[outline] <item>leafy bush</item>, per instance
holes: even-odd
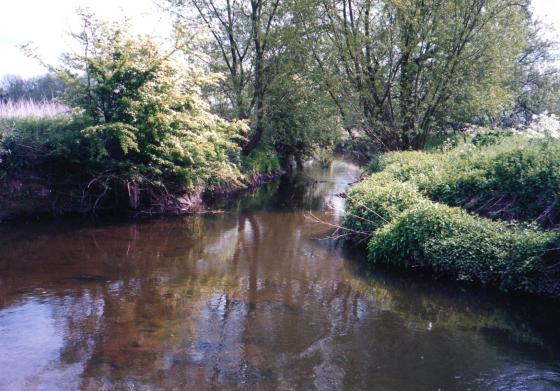
[[[554,226],[560,221],[560,211],[557,202],[560,192],[560,142],[556,141],[529,140],[511,137],[496,145],[479,148],[468,151],[454,151],[440,158],[445,162],[442,172],[434,176],[433,182],[425,181],[418,183],[420,191],[431,199],[453,205],[466,207],[478,213],[492,217],[507,219],[536,220],[544,226]]]
[[[273,147],[261,146],[254,150],[247,156],[243,158],[243,171],[249,174],[273,174],[279,172],[281,168],[281,165],[278,156],[272,148]]]
[[[216,76],[186,64],[172,53],[164,53],[159,43],[149,38],[129,35],[126,26],[99,22],[91,15],[83,14],[85,30],[74,36],[83,50],[65,55],[61,66],[53,70],[66,86],[64,98],[72,111],[62,115],[0,117],[0,180],[6,183],[14,177],[19,183],[33,176],[43,180],[40,186],[62,192],[73,202],[77,199],[82,210],[95,209],[100,205],[109,208],[120,208],[125,201],[133,208],[172,204],[177,194],[246,186],[248,174],[277,172],[281,166],[273,149],[264,147],[245,158],[241,156],[241,147],[249,130],[244,122],[226,120],[210,112],[209,106],[202,98],[202,87],[216,82]]]
[[[466,135],[461,132],[440,132],[428,135],[425,146],[424,145],[424,150],[431,151],[446,149],[450,147],[456,146],[466,141]]]
[[[373,232],[385,224],[392,221],[401,213],[415,205],[423,201],[422,197],[411,184],[393,180],[387,173],[379,173],[369,177],[352,188],[348,196],[346,207],[345,225],[351,229],[365,234]]]
[[[560,190],[560,142],[537,140],[511,136],[496,144],[483,146],[465,145],[451,150],[430,153],[420,152],[392,152],[375,158],[368,168],[375,173],[351,189],[348,195],[346,225],[355,240],[369,236],[368,257],[371,262],[387,264],[405,268],[418,267],[453,279],[495,286],[503,290],[517,290],[529,292],[547,291],[541,284],[542,279],[554,275],[552,264],[557,262],[556,251],[560,237],[558,231],[545,231],[535,228],[534,219],[543,225],[542,216],[546,214],[553,225],[559,221],[556,203]],[[522,219],[525,226],[482,218],[453,205],[471,208],[485,215]]]
[[[514,132],[508,131],[490,131],[488,132],[480,132],[474,135],[471,141],[473,145],[479,146],[483,146],[494,145],[500,142],[504,138],[512,136]]]
[[[530,139],[519,136],[500,135],[493,139],[498,144],[480,145],[486,143],[479,140],[479,146],[465,144],[449,151],[429,152],[413,151],[388,153],[374,158],[368,167],[371,172],[383,171],[391,176],[394,180],[409,182],[418,188],[420,193],[432,200],[455,206],[462,206],[479,214],[493,218],[527,220],[536,220],[545,227],[556,225],[560,220],[560,207],[557,201],[560,195],[560,141],[548,139]]]
[[[546,264],[543,255],[553,249],[558,235],[531,230],[514,229],[508,228],[505,224],[475,217],[458,208],[454,208],[439,204],[424,202],[419,206],[408,210],[391,223],[378,230],[368,245],[368,259],[375,263],[384,263],[407,268],[420,267],[459,280],[497,286],[503,290],[511,290],[536,291],[535,277],[544,271]]]
[[[91,125],[90,120],[83,116],[75,115],[74,116],[11,118],[0,119],[0,157],[2,161],[0,165],[11,174],[18,175],[18,170],[38,165],[45,165],[62,164],[61,170],[66,174],[71,165],[78,165],[83,161],[83,157],[88,155],[89,151],[82,141],[81,130]]]

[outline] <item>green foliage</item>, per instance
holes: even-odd
[[[294,158],[297,162],[301,163],[314,155],[318,148],[332,147],[335,143],[340,126],[336,114],[314,96],[317,92],[311,80],[304,80],[294,74],[289,82],[282,79],[271,84],[267,102],[269,107],[266,117],[268,138],[282,159]]]
[[[416,191],[415,187],[408,183],[396,181],[387,173],[380,173],[372,175],[352,188],[347,201],[345,225],[352,230],[363,232],[373,232],[384,225],[393,220],[404,211],[423,201],[422,196]]]
[[[254,150],[248,155],[243,158],[243,171],[249,174],[273,174],[278,173],[281,169],[281,165],[278,156],[270,146],[266,147],[262,145],[260,147]]]
[[[71,117],[65,116],[39,118],[35,117],[23,118],[6,118],[0,119],[0,157],[2,157],[2,165],[10,174],[17,175],[19,169],[26,168],[37,163],[51,163],[59,161],[67,163],[66,169],[70,165],[79,165],[83,156],[90,152],[81,141],[82,137],[81,130],[92,124],[87,117],[76,115]]]
[[[452,132],[444,131],[431,134],[428,137],[424,149],[425,151],[429,151],[444,150],[453,148],[467,141],[467,134],[464,132]]]
[[[242,169],[247,169],[251,174],[278,171],[278,159],[267,150],[242,161],[241,148],[249,129],[243,121],[227,121],[212,113],[201,97],[203,87],[215,82],[217,76],[185,64],[176,51],[164,52],[160,43],[148,37],[139,37],[129,34],[125,25],[102,23],[89,14],[81,14],[85,29],[74,37],[82,50],[64,55],[62,66],[53,70],[66,83],[65,98],[75,114],[48,118],[0,118],[0,166],[4,179],[35,172],[46,178],[63,179],[67,185],[84,192],[82,196],[94,210],[101,200],[120,200],[128,198],[133,208],[165,203],[173,194],[247,185]]]
[[[475,217],[458,208],[452,208],[444,205],[425,202],[400,215],[391,223],[378,230],[368,245],[368,259],[372,262],[384,263],[406,268],[421,267],[458,280],[497,286],[504,290],[536,291],[535,278],[539,273],[543,273],[546,263],[543,255],[553,248],[558,239],[558,235],[528,230],[510,229],[505,224]]]
[[[382,170],[396,180],[409,182],[416,186],[421,194],[433,200],[455,206],[463,206],[478,213],[492,217],[507,219],[536,220],[544,226],[556,225],[560,220],[560,212],[556,201],[560,195],[560,160],[557,156],[560,151],[560,141],[532,139],[513,135],[509,131],[477,133],[473,138],[471,143],[463,144],[455,149],[431,152],[410,151],[404,152],[392,152],[374,158],[369,166],[370,172],[377,172]]]
[[[473,210],[495,217],[525,219],[537,219],[542,225],[555,225],[559,220],[557,201],[560,191],[560,178],[558,174],[560,167],[559,153],[560,142],[556,141],[551,142],[511,137],[494,146],[477,148],[473,150],[461,150],[453,151],[443,158],[446,162],[439,176],[432,182],[424,181],[419,184],[420,190],[430,198],[453,205],[463,205]]]
[[[66,55],[64,65],[58,72],[70,86],[67,92],[68,103],[83,109],[94,125],[83,129],[81,133],[83,140],[90,148],[86,163],[93,168],[106,171],[118,167],[119,175],[128,181],[125,167],[129,167],[136,183],[143,176],[147,183],[163,183],[172,190],[191,190],[200,186],[212,187],[226,181],[232,184],[238,184],[240,179],[239,143],[246,128],[241,122],[228,122],[210,113],[206,105],[200,98],[201,86],[213,82],[212,78],[193,68],[186,67],[178,62],[173,52],[164,54],[159,43],[147,37],[134,37],[128,33],[125,26],[111,25],[97,21],[92,15],[83,14],[84,28],[82,33],[74,36],[85,51]]]
[[[503,290],[519,290],[529,292],[541,292],[539,281],[553,271],[550,267],[560,238],[558,230],[547,232],[537,228],[533,220],[545,226],[557,224],[559,220],[556,205],[560,190],[560,158],[560,142],[499,135],[497,144],[481,146],[466,144],[454,149],[429,153],[413,151],[388,153],[374,158],[369,167],[374,173],[350,190],[348,197],[345,226],[354,232],[356,240],[371,237],[368,246],[369,261],[407,268],[419,267],[453,279],[496,286]],[[522,219],[524,225],[495,221],[474,215],[461,208],[440,204],[436,202],[465,207],[493,218]]]
[[[485,146],[498,144],[504,138],[512,136],[514,134],[510,131],[490,131],[488,132],[479,132],[472,138],[471,142],[476,146]]]
[[[382,155],[378,154],[375,154],[370,160],[367,166],[367,171],[370,173],[376,173],[382,170],[381,165],[381,159]]]
[[[532,20],[526,1],[500,0],[466,1],[462,0],[438,1],[411,1],[391,0],[355,2],[344,0],[306,0],[298,3],[297,7],[304,30],[307,47],[316,60],[317,69],[324,75],[321,82],[341,112],[345,126],[363,134],[381,151],[419,149],[425,146],[430,133],[451,128],[458,129],[468,123],[490,123],[512,107],[520,88],[515,81],[529,40],[528,21]]]
[[[105,159],[120,160],[125,159],[127,154],[132,151],[139,152],[136,134],[138,133],[138,129],[130,125],[117,122],[115,123],[104,124],[87,127],[82,132],[86,140],[90,141],[91,146],[90,150],[91,156],[92,161]]]

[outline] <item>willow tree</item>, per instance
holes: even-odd
[[[349,125],[364,131],[381,149],[406,149],[423,147],[430,132],[434,128],[464,123],[479,117],[489,118],[503,111],[514,100],[508,87],[525,44],[525,19],[528,15],[526,2],[506,0],[305,0],[299,3],[297,10],[298,19],[305,27],[305,36],[317,64],[326,74],[325,82],[330,94],[346,119],[353,122]]]

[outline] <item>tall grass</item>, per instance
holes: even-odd
[[[70,115],[71,109],[67,106],[58,102],[48,101],[19,100],[15,101],[9,100],[5,102],[0,102],[0,119],[8,119],[15,118],[13,119],[36,118],[51,118]]]

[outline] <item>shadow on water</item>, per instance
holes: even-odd
[[[0,241],[0,389],[123,389],[364,390],[489,390],[544,390],[560,388],[560,315],[557,306],[535,300],[512,298],[471,288],[447,284],[365,266],[362,254],[327,238],[330,229],[307,220],[304,212],[311,210],[322,219],[337,222],[342,217],[343,200],[337,196],[360,174],[357,167],[337,160],[329,170],[308,166],[305,176],[285,177],[257,192],[216,205],[223,213],[131,222],[60,222],[3,229]]]

